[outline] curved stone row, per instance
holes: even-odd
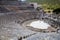
[[[13,39],[17,40],[19,37],[23,36],[27,36],[31,34],[36,33],[36,32],[29,30],[24,27],[20,26],[20,24],[16,22],[19,22],[17,21],[21,22],[27,19],[34,18],[34,14],[33,13],[29,14],[31,13],[23,13],[25,14],[21,13],[17,14],[19,13],[15,14],[9,14],[0,16],[0,39],[3,40],[9,40]],[[33,15],[32,16],[32,14],[33,14]],[[36,15],[35,14],[35,16],[36,16]]]
[[[42,13],[36,12],[38,13],[33,12],[31,13],[23,13],[11,14],[6,15],[2,16],[0,16],[1,21],[0,19],[0,25],[3,24],[5,24],[13,21],[21,24],[22,23],[26,21],[35,19],[42,20],[50,24],[51,26],[53,23],[53,26],[56,26],[54,25],[59,26],[56,21],[56,24],[55,22],[52,18],[51,20],[52,17],[49,15],[47,15]],[[50,16],[50,17],[49,18],[49,16]]]
[[[25,39],[26,40],[59,40],[60,38],[60,34],[54,33],[38,33],[34,35],[32,35],[32,36]]]
[[[27,29],[21,26],[19,26],[21,25],[17,23],[14,21],[19,20],[21,18],[17,19],[19,18],[17,16],[19,15],[15,16],[17,15],[6,15],[4,16],[0,16],[0,20],[1,18],[0,23],[0,39],[3,40],[8,40],[12,39],[17,38],[18,40],[19,37],[29,35],[35,33],[35,32]],[[15,39],[15,40],[16,40],[17,39]]]
[[[38,11],[37,13],[33,12],[32,13],[16,13],[16,14],[7,14],[7,15],[2,15],[2,16],[0,16],[0,38],[1,40],[11,40],[12,39],[18,40],[18,38],[19,38],[23,36],[24,37],[25,36],[31,35],[31,34],[38,33],[39,32],[32,31],[20,25],[22,21],[22,22],[27,20],[38,19],[38,20],[41,20],[41,19],[44,20],[44,17],[48,17],[48,15],[43,16],[43,14],[39,13]],[[49,22],[50,23],[47,18],[45,21],[48,21],[47,23]],[[30,40],[30,38],[27,38],[28,40]],[[31,39],[33,38],[34,39],[35,37],[34,38],[33,37]],[[43,18],[43,19],[42,18]],[[37,35],[38,36],[38,35]],[[16,39],[15,38],[16,38]]]
[[[37,13],[33,12],[31,13],[19,13],[15,14],[5,15],[0,17],[1,20],[0,21],[1,21],[0,24],[0,25],[5,23],[5,24],[9,22],[10,21],[14,21],[18,23],[22,23],[28,20],[36,19],[40,20],[43,20],[51,25],[52,24],[56,25],[55,24],[57,23],[54,23],[55,21],[49,18],[53,18],[48,16],[48,15],[42,13],[38,13],[37,11]],[[42,19],[42,18],[43,18],[44,19]],[[7,20],[8,20],[8,21],[7,22]]]

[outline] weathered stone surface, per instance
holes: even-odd
[[[59,40],[60,39],[59,35],[60,37],[60,34],[56,33],[38,33],[34,35],[32,35],[32,36],[27,38],[27,40]]]
[[[30,30],[25,27],[24,28],[21,24],[21,22],[29,20],[32,20],[36,18],[37,20],[37,15],[39,20],[41,19],[39,17],[41,17],[38,12],[37,14],[33,12],[34,13],[24,13],[10,14],[0,16],[0,39],[3,40],[18,40],[18,38],[26,36],[25,37],[27,38],[23,38],[23,39],[28,40],[59,40],[60,38],[60,34],[58,33],[45,33],[37,32]],[[49,22],[50,23],[49,21],[51,20],[45,19],[47,20],[43,19],[45,20],[43,21],[48,21],[47,23]],[[38,16],[38,15],[39,15],[40,16]],[[48,16],[47,15],[47,17],[48,17]],[[34,34],[35,33],[37,34]],[[35,35],[32,35],[33,34]],[[29,37],[27,37],[27,36],[28,36]]]

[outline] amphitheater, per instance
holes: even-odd
[[[47,14],[43,12],[35,10],[36,9],[34,9],[20,10],[20,7],[22,6],[16,5],[4,5],[2,6],[1,4],[0,9],[0,40],[60,40],[60,17],[57,16],[59,15],[51,14]],[[32,21],[43,21],[48,24],[50,25],[50,27],[46,29],[41,29],[35,28],[31,26],[30,27],[30,23],[34,22]],[[45,26],[45,25],[44,24],[44,26]]]

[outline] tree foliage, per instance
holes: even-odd
[[[44,6],[42,7],[53,9],[60,8],[60,0],[27,0],[30,2],[38,2],[36,3],[41,4]],[[45,3],[46,5],[45,7],[44,5]]]

